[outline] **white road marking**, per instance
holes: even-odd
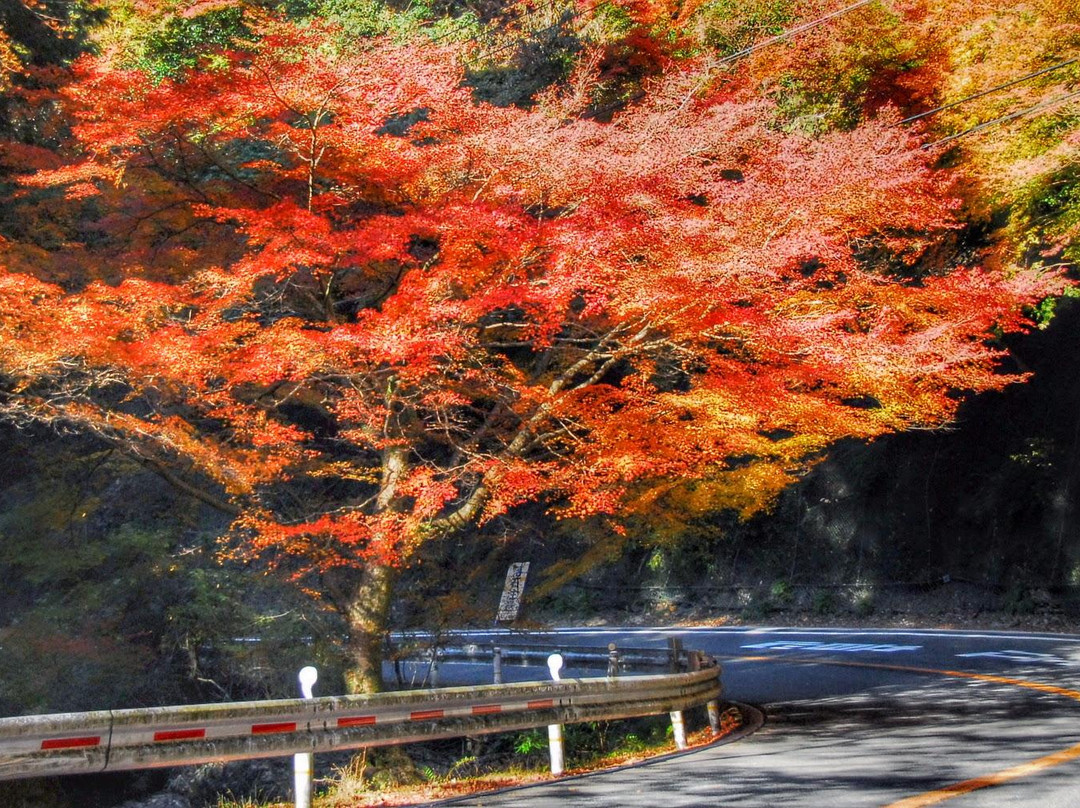
[[[958,654],[956,656],[962,658],[989,658],[1002,659],[1010,661],[1050,664],[1070,664],[1066,659],[1050,654],[1046,654],[1009,649]]]
[[[528,634],[568,635],[617,634],[632,636],[650,636],[663,637],[701,633],[721,635],[752,635],[766,633],[777,635],[836,637],[901,637],[959,639],[980,639],[1006,641],[1051,642],[1080,642],[1080,635],[1056,634],[1022,634],[998,632],[966,632],[954,630],[838,629],[808,629],[776,627],[758,628],[693,626],[630,628],[611,626],[595,627],[561,627]],[[472,636],[500,636],[511,637],[525,633],[506,629],[490,629],[486,630],[466,630],[446,632],[451,635],[462,634]]]
[[[871,644],[849,643],[829,643],[805,641],[776,641],[770,642],[742,645],[742,649],[785,651],[808,651],[832,653],[900,653],[920,650],[923,646],[917,645]]]

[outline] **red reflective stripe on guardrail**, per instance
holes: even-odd
[[[442,709],[434,709],[430,710],[414,711],[410,713],[410,720],[426,720],[439,718],[443,718],[445,711]]]
[[[201,739],[205,737],[206,733],[206,729],[189,729],[187,730],[160,731],[154,733],[153,738],[154,742],[163,742],[184,740]]]
[[[41,750],[51,750],[75,748],[84,748],[98,746],[101,742],[101,736],[89,736],[83,737],[57,739],[48,739],[41,742]]]
[[[352,697],[325,697],[309,703],[290,700],[181,706],[36,716],[0,717],[0,781],[25,777],[83,773],[89,769],[117,771],[167,765],[191,765],[221,758],[265,757],[341,747],[390,745],[421,734],[442,737],[501,731],[506,727],[572,723],[599,717],[615,719],[649,714],[661,704],[688,708],[716,699],[720,692],[719,667],[699,671],[645,676],[477,686],[474,692],[460,688]],[[403,726],[409,722],[425,724],[420,729]],[[365,732],[345,732],[366,727]]]
[[[339,718],[337,721],[337,726],[342,727],[372,725],[376,724],[376,716],[370,715],[368,716],[360,716]]]
[[[256,724],[251,727],[251,734],[266,734],[296,732],[298,725],[294,722],[284,722],[282,723],[274,723]]]

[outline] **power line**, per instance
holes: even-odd
[[[715,62],[714,66],[730,63],[759,50],[773,45],[816,27],[876,1],[877,0],[860,0],[847,6],[802,24],[722,58]],[[575,19],[595,10],[608,0],[600,0],[585,8],[578,10],[567,16],[567,21]],[[519,44],[515,41],[494,49],[484,54],[482,58],[487,58]],[[555,0],[548,4],[549,8],[554,7],[559,0]]]
[[[1056,70],[1077,63],[1080,59],[1074,58],[1030,73],[1005,83],[923,112],[901,120],[900,124],[910,123],[923,118],[999,91],[1013,86],[1033,78]]]
[[[1080,95],[1080,89],[1058,97],[983,123],[979,124],[961,132],[924,145],[925,150],[983,130],[987,128],[1019,118],[1024,116],[1062,103]]]
[[[736,60],[756,51],[772,45],[815,27],[875,1],[876,0],[860,0],[855,3],[786,31],[729,55],[718,60],[717,64],[725,64]]]
[[[707,65],[694,84],[694,88],[684,101],[684,105],[688,103],[694,92],[703,87],[710,78],[714,70],[723,65],[728,64],[759,50],[785,40],[876,1],[874,0],[860,0],[854,3],[830,13],[814,19],[729,55]]]
[[[714,63],[714,67],[730,63],[760,50],[791,38],[874,2],[876,0],[858,0],[856,2],[768,38],[724,57]],[[903,119],[898,124],[907,124],[1000,91],[1037,77],[1080,62],[1080,58],[1073,58],[1032,72],[991,88]],[[982,123],[961,132],[924,145],[928,149],[1059,104],[1080,95],[1079,90]],[[563,21],[568,22],[595,10],[607,0],[599,1],[564,16]],[[518,45],[520,41],[516,40],[484,53],[481,58],[487,58]],[[442,32],[431,41],[438,41],[469,26],[463,25]],[[504,22],[516,22],[525,17],[525,9],[508,16]],[[551,0],[547,5],[548,10],[555,9],[560,0]]]

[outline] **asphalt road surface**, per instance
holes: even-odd
[[[760,706],[767,717],[763,728],[736,743],[707,748],[642,766],[453,802],[465,806],[620,806],[649,808],[687,806],[791,806],[915,808],[946,803],[952,808],[1027,806],[1034,808],[1080,808],[1080,636],[995,632],[748,628],[600,629],[564,629],[544,635],[554,645],[666,646],[668,636],[679,636],[686,647],[708,651],[722,661],[726,699]],[[473,640],[491,640],[495,632],[470,632]]]

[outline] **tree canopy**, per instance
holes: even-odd
[[[1060,273],[1014,266],[968,248],[964,175],[943,168],[923,129],[901,126],[895,98],[823,128],[783,125],[788,97],[752,92],[753,65],[732,81],[718,72],[714,52],[684,51],[656,33],[657,9],[611,6],[627,20],[621,39],[583,42],[562,77],[520,104],[486,101],[476,79],[475,41],[385,33],[342,47],[340,22],[296,20],[262,8],[198,30],[187,39],[151,41],[175,56],[152,69],[109,52],[79,58],[63,78],[42,79],[19,90],[22,103],[55,110],[55,137],[4,144],[16,221],[0,247],[0,412],[9,419],[83,429],[116,443],[178,485],[234,515],[230,546],[239,557],[261,557],[340,606],[351,622],[357,689],[373,686],[393,574],[431,537],[491,520],[525,503],[540,502],[559,518],[603,517],[617,533],[627,515],[659,509],[667,495],[689,485],[714,508],[758,511],[838,439],[946,425],[967,393],[998,389],[1020,378],[1000,371],[996,336],[1028,327],[1031,307],[1065,287]],[[741,44],[740,34],[708,29],[721,50]]]

